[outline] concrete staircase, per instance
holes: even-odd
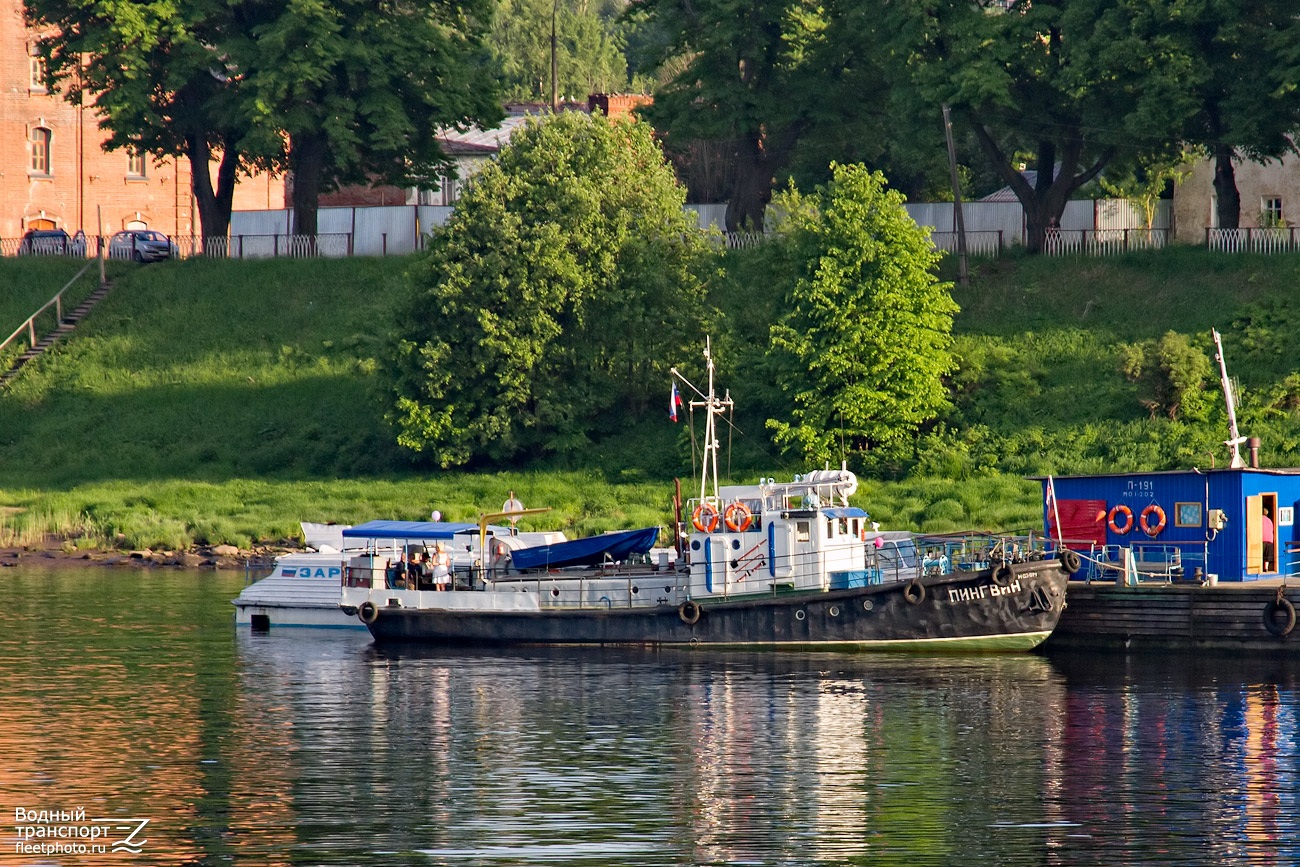
[[[16,358],[8,370],[0,375],[0,389],[6,388],[26,364],[41,355],[51,346],[70,333],[110,291],[112,283],[103,283],[74,309],[63,317],[54,329],[36,342],[36,344]]]

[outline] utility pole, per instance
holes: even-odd
[[[551,22],[550,45],[550,55],[551,67],[550,71],[551,85],[551,106],[553,114],[558,114],[559,107],[558,90],[557,31],[558,0],[553,1],[553,12]]]
[[[951,180],[954,198],[954,221],[957,237],[959,275],[958,282],[962,287],[969,286],[969,278],[964,220],[961,199],[959,179],[955,154],[955,147],[952,132],[949,105],[943,104],[942,110],[950,167]]]

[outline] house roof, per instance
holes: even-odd
[[[444,152],[450,155],[478,155],[491,156],[497,154],[510,140],[515,132],[530,120],[530,115],[512,115],[505,117],[497,127],[486,129],[474,127],[464,130],[448,129],[439,134],[438,140]]]

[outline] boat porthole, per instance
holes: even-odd
[[[872,600],[868,599],[863,601],[863,607],[865,611],[871,611],[874,606]]]
[[[697,540],[693,539],[690,544],[691,549],[698,551],[701,547],[701,543]]]
[[[700,646],[700,640],[696,637],[690,638],[688,643],[690,647],[694,648]]]
[[[733,539],[731,544],[734,550],[738,550],[741,546],[740,539]]]
[[[668,594],[672,593],[672,589],[673,589],[671,585],[665,585],[664,587],[664,591],[667,595]]]
[[[551,594],[553,597],[557,597],[561,594],[558,588],[552,588],[551,590]]]
[[[804,610],[797,610],[795,613],[795,619],[800,621],[804,620],[806,616]]]
[[[639,592],[639,590],[638,586],[634,585],[631,588],[631,593],[636,596]]]
[[[840,611],[838,606],[831,606],[829,610],[830,616],[835,617],[839,616]]]

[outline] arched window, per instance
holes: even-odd
[[[52,133],[49,129],[42,127],[34,127],[31,133],[30,140],[30,173],[36,175],[51,175],[51,149]]]

